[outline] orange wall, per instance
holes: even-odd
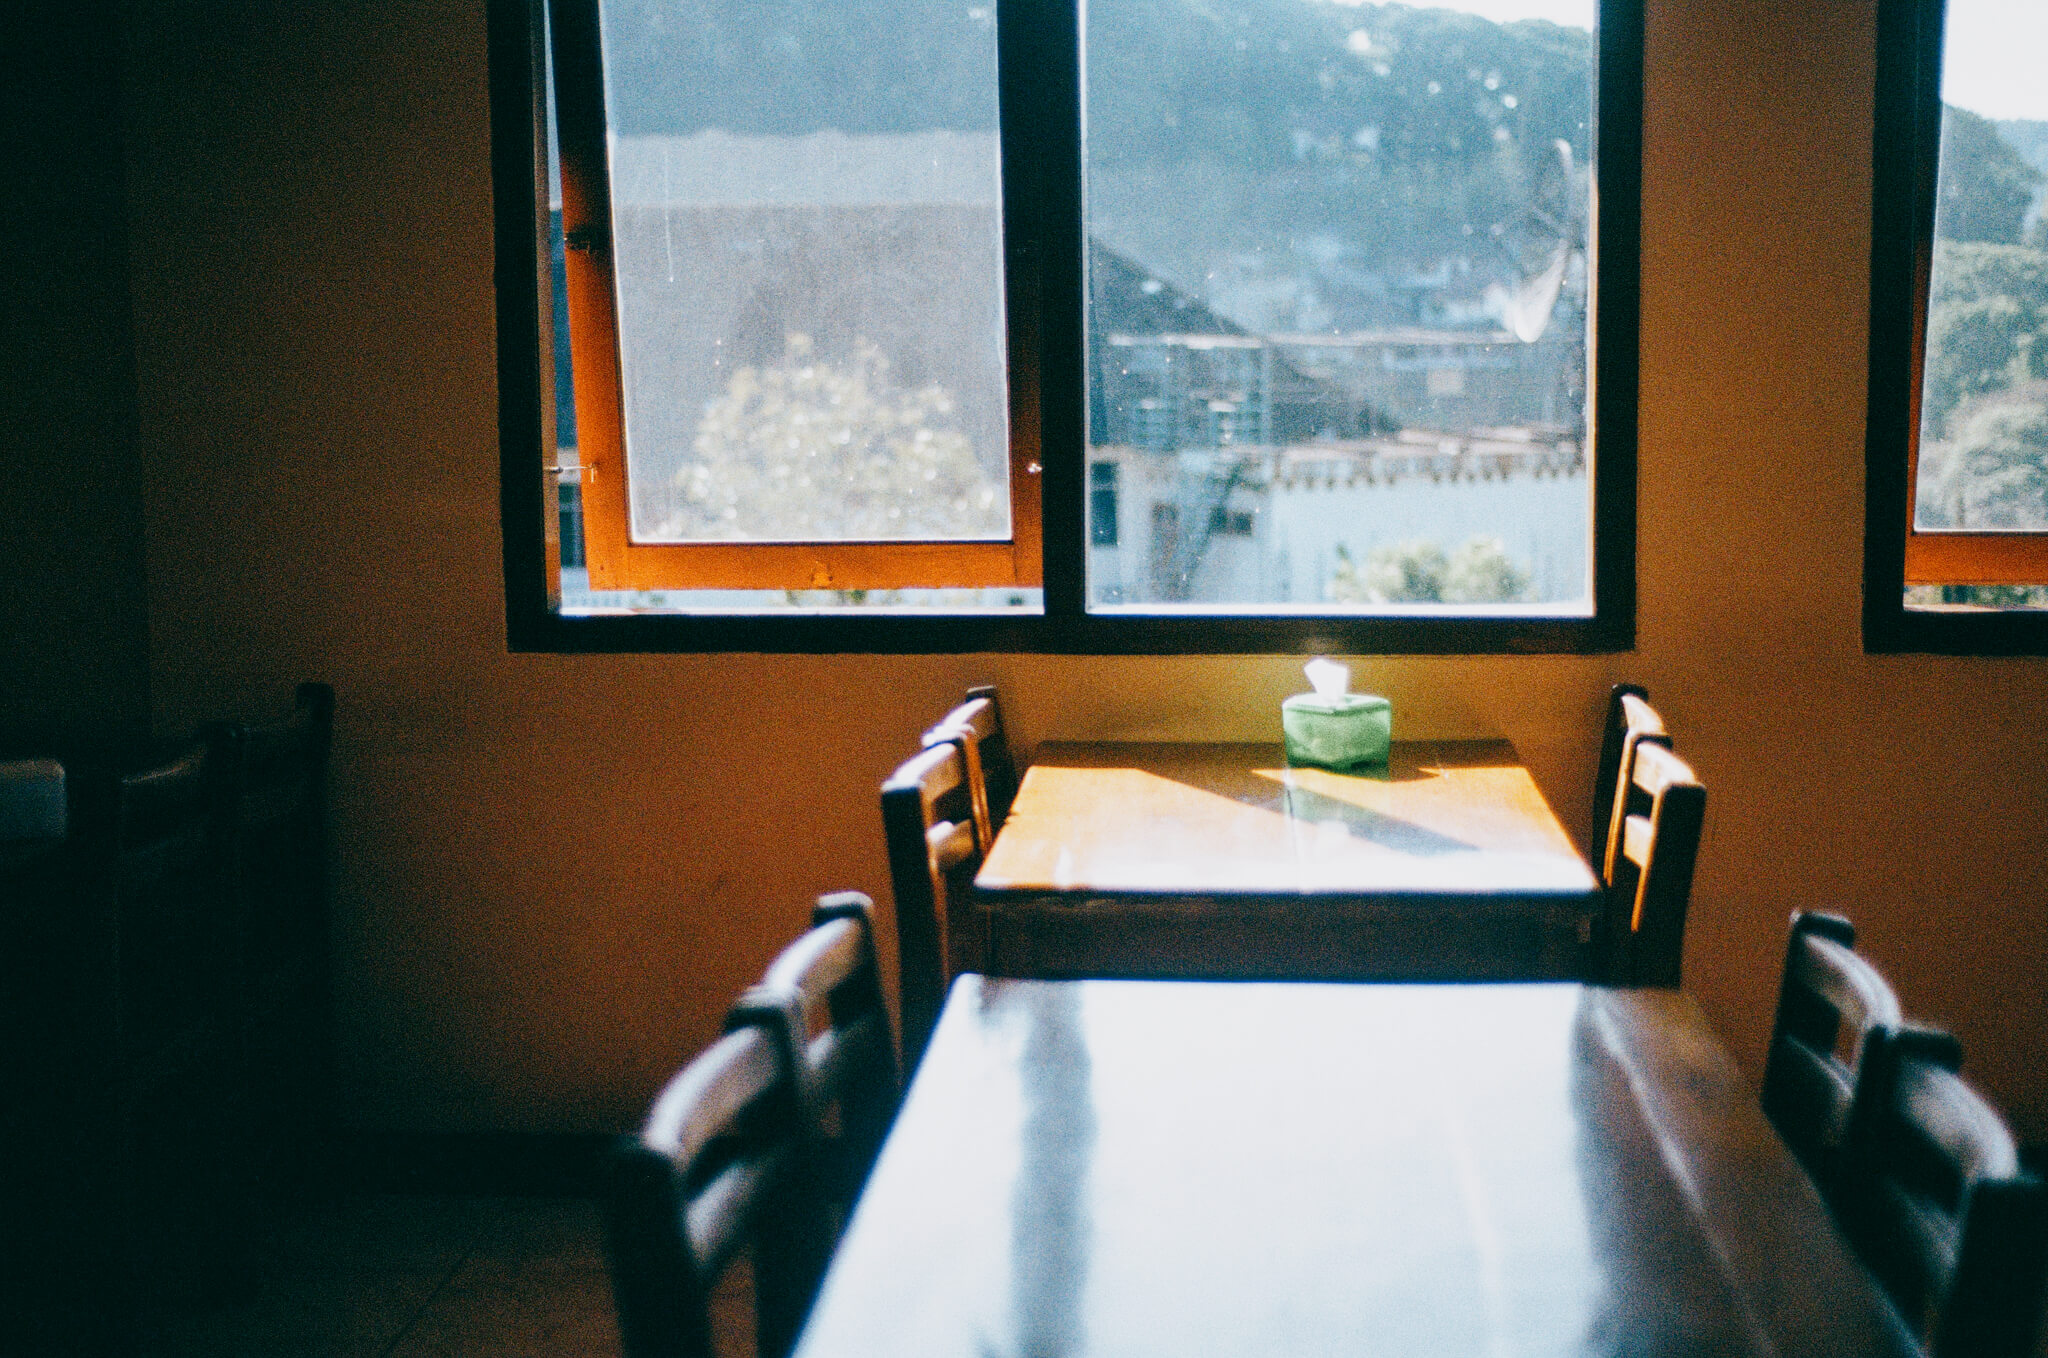
[[[1002,684],[1018,737],[1265,737],[1298,672],[1291,658],[513,656],[504,649],[497,512],[486,91],[481,7],[416,0],[354,6],[142,0],[132,7],[129,178],[154,709],[159,727],[283,704],[292,680],[322,675],[342,693],[335,772],[348,1107],[364,1126],[583,1130],[623,1125],[827,888],[886,889],[874,788],[925,722],[972,680]],[[1645,169],[1639,651],[1618,657],[1362,659],[1359,680],[1391,695],[1405,735],[1505,734],[1519,745],[1574,832],[1582,835],[1603,692],[1617,678],[1647,682],[1711,791],[1688,950],[1688,982],[1752,1070],[1768,1023],[1786,913],[1799,905],[1847,910],[1918,1013],[1957,1027],[1977,1075],[2033,1138],[2048,1134],[2048,868],[2039,831],[2048,812],[2047,663],[1863,655],[1858,634],[1873,7],[1844,0],[1649,0]]]

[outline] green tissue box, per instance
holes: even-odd
[[[1383,763],[1388,759],[1391,739],[1391,706],[1387,698],[1361,694],[1344,694],[1333,698],[1311,693],[1288,697],[1282,703],[1282,722],[1288,763],[1343,769],[1365,763]]]

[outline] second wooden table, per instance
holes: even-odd
[[[979,899],[955,919],[961,965],[998,974],[1335,978],[1556,979],[1588,977],[1600,887],[1508,743],[1494,742],[1397,742],[1388,766],[1352,774],[1288,767],[1275,744],[1053,744],[1041,748],[976,883]]]

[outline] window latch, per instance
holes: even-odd
[[[585,225],[566,232],[563,237],[566,249],[589,252],[596,249],[601,239],[601,234],[595,226]]]

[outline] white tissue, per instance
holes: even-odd
[[[1349,669],[1347,665],[1320,657],[1316,657],[1305,664],[1304,672],[1316,694],[1325,699],[1334,699],[1344,696],[1348,689]]]

